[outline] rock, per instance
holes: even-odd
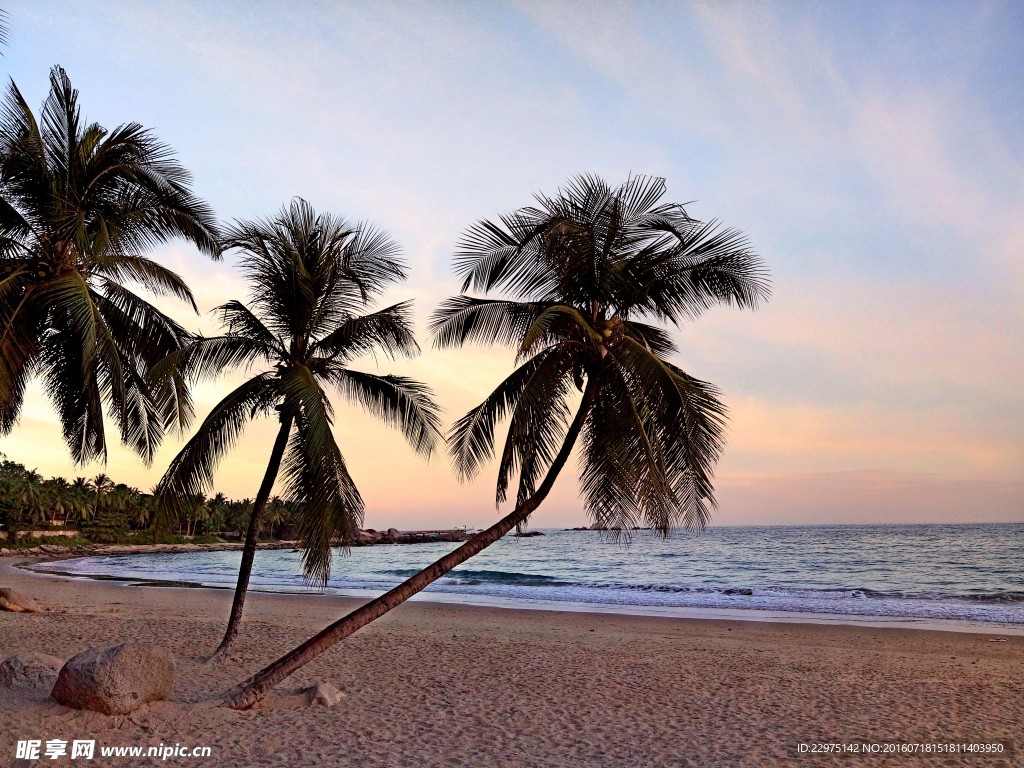
[[[392,542],[398,541],[401,537],[401,532],[394,528],[389,528],[386,533],[384,537],[387,541]]]
[[[545,534],[539,531],[525,531],[523,532],[518,532],[514,534],[513,533],[514,537],[525,538],[535,537],[540,536],[544,536]]]
[[[749,588],[731,588],[723,591],[723,594],[728,595],[736,595],[753,596],[753,591]]]
[[[373,529],[359,530],[355,540],[356,545],[369,546],[381,542],[385,537],[379,532]]]
[[[323,706],[332,707],[337,705],[345,698],[345,694],[341,692],[332,684],[328,682],[322,682],[315,685],[302,689],[302,693],[306,696],[306,703],[310,706]]]
[[[9,657],[0,663],[0,688],[16,689],[35,688],[48,690],[52,688],[58,677],[58,673],[64,662],[60,658],[39,653],[31,652],[22,652]]]
[[[12,589],[8,588],[0,588],[0,609],[15,612],[43,612],[42,608],[35,600]]]
[[[128,714],[147,702],[165,699],[170,692],[174,683],[175,666],[170,652],[162,647],[135,643],[126,643],[121,645],[91,648],[70,659],[61,669],[51,694],[56,701],[69,707],[94,710],[109,715]]]

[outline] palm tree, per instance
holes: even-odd
[[[472,342],[507,343],[517,351],[519,367],[480,404],[456,423],[448,436],[456,470],[464,478],[473,477],[494,454],[494,429],[507,416],[510,423],[498,466],[497,501],[503,503],[517,473],[515,508],[499,521],[402,584],[342,618],[228,693],[229,706],[247,709],[284,678],[334,644],[400,604],[519,525],[523,525],[548,494],[580,435],[581,490],[587,512],[602,528],[627,530],[640,520],[665,535],[677,523],[700,531],[714,506],[712,471],[723,446],[725,410],[714,387],[689,375],[667,359],[677,349],[670,335],[649,320],[680,324],[718,303],[753,308],[768,295],[767,274],[739,231],[693,220],[680,205],[657,204],[664,193],[664,180],[634,177],[615,189],[596,177],[577,177],[557,197],[537,197],[539,207],[525,207],[495,222],[482,221],[469,229],[454,263],[465,290],[504,291],[509,297],[489,299],[461,295],[444,301],[431,321],[437,347],[450,348]],[[583,392],[573,416],[574,388]]]
[[[20,507],[24,516],[33,526],[37,526],[46,521],[50,505],[46,486],[41,475],[35,469],[25,471],[21,476],[15,486],[15,501]]]
[[[181,373],[159,364],[191,338],[185,330],[126,286],[133,284],[159,295],[173,295],[195,306],[191,293],[181,277],[144,255],[147,249],[176,237],[186,238],[212,257],[220,254],[212,210],[190,192],[190,174],[175,160],[171,150],[140,125],[130,122],[111,131],[81,119],[77,93],[63,70],[56,66],[50,73],[50,91],[37,119],[13,81],[0,112],[0,436],[9,433],[19,417],[26,385],[32,376],[41,375],[60,418],[65,440],[76,464],[107,457],[104,407],[117,424],[122,441],[149,463],[167,428],[186,426],[193,412]]]
[[[73,503],[73,507],[78,521],[90,519],[94,510],[90,502],[92,494],[90,483],[86,478],[79,476],[74,479],[70,485],[70,491],[72,495]]]
[[[252,366],[263,362],[267,367],[231,392],[213,409],[195,435],[172,462],[158,487],[163,515],[172,520],[180,501],[210,489],[215,466],[251,418],[276,412],[279,429],[248,526],[233,606],[226,633],[214,657],[223,657],[237,635],[259,532],[276,478],[283,464],[284,497],[296,506],[306,577],[325,585],[330,571],[332,539],[338,535],[343,546],[353,541],[362,519],[363,503],[331,431],[333,412],[326,391],[331,387],[399,430],[418,453],[429,455],[440,436],[439,412],[427,387],[409,378],[362,373],[347,366],[355,357],[379,351],[391,357],[417,354],[408,302],[360,315],[387,286],[406,277],[392,240],[368,225],[352,226],[331,214],[317,214],[305,200],[296,199],[273,219],[238,223],[227,233],[226,247],[246,254],[243,268],[251,288],[251,308],[232,300],[218,309],[227,334],[198,341],[184,354],[181,366],[194,375],[238,365]]]
[[[230,506],[230,502],[223,492],[218,492],[208,501],[209,513],[209,523],[211,531],[219,532],[223,529]]]
[[[108,496],[114,489],[115,485],[108,475],[104,473],[99,473],[90,482],[90,487],[92,491],[93,504],[92,505],[91,516],[94,520],[102,508],[106,506],[105,502]]]
[[[64,477],[54,477],[45,483],[50,525],[65,524],[72,520],[77,513],[76,500],[71,484]]]

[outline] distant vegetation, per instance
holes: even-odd
[[[36,471],[3,457],[0,461],[0,528],[8,532],[77,530],[80,538],[61,538],[60,543],[151,543],[157,540],[153,527],[153,516],[157,502],[153,495],[122,483],[116,483],[104,473],[91,478],[79,477],[70,480],[60,477],[45,479]],[[181,516],[159,532],[159,542],[177,543],[187,540],[211,543],[219,539],[239,540],[250,523],[252,499],[235,500],[227,498],[222,492],[211,496],[199,495],[190,497],[181,507]],[[261,521],[260,535],[263,539],[294,535],[294,507],[278,497],[271,497]]]

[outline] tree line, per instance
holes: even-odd
[[[159,502],[155,495],[123,483],[115,483],[105,472],[89,478],[79,476],[69,480],[60,476],[46,479],[36,471],[0,455],[0,528],[12,534],[33,530],[45,536],[48,531],[75,529],[85,538],[96,543],[141,543],[178,541],[184,538],[210,542],[223,538],[237,539],[244,535],[252,518],[253,499],[231,499],[219,491],[209,496],[199,494],[182,502],[178,519],[166,531],[153,530]],[[279,496],[271,496],[259,530],[259,537],[265,539],[280,538],[295,531],[295,506]]]

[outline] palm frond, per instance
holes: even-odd
[[[157,502],[154,520],[159,526],[166,526],[177,521],[187,501],[196,496],[207,493],[212,486],[214,472],[220,460],[236,443],[248,421],[255,416],[270,412],[280,398],[274,374],[262,373],[248,380],[228,394],[214,407],[193,436],[171,462],[154,491]]]
[[[232,300],[218,307],[215,311],[219,316],[221,323],[226,327],[228,336],[243,337],[249,339],[253,346],[265,350],[268,357],[276,356],[283,359],[287,357],[288,353],[280,338],[274,335],[258,316],[238,300]]]
[[[399,356],[414,356],[420,351],[412,328],[411,312],[412,301],[406,301],[368,314],[345,318],[340,325],[314,344],[312,350],[313,354],[322,354],[340,362],[345,362],[367,353],[381,352],[392,358]]]
[[[299,533],[302,539],[304,573],[309,580],[325,586],[329,577],[331,565],[330,544],[336,535],[345,547],[353,541],[362,522],[363,503],[351,478],[331,430],[331,413],[326,397],[310,371],[303,366],[295,366],[282,375],[281,386],[287,403],[296,409],[296,433],[282,466],[286,497],[296,504]]]
[[[716,388],[687,374],[677,367],[662,360],[631,340],[616,351],[616,362],[635,399],[650,401],[645,409],[649,416],[650,426],[666,467],[666,478],[676,496],[679,519],[688,527],[698,530],[704,526],[716,504],[713,485],[714,468],[724,448],[727,411]],[[676,521],[670,518],[662,524],[655,520],[649,520],[651,526],[663,531]]]
[[[504,300],[480,299],[462,295],[446,299],[432,315],[428,327],[434,338],[434,347],[443,348],[459,346],[472,342],[495,343],[520,346],[526,332],[546,307],[540,303],[528,303]]]
[[[100,262],[94,269],[96,273],[110,278],[110,282],[131,281],[157,295],[172,295],[186,302],[197,312],[197,307],[191,290],[181,277],[172,271],[152,260],[142,256],[121,256],[116,259],[111,259],[109,263]]]
[[[461,480],[468,481],[476,475],[485,463],[494,458],[494,429],[517,404],[524,390],[548,358],[555,354],[555,350],[545,350],[524,363],[502,382],[482,403],[471,410],[451,427],[448,437],[448,443],[454,469]]]
[[[369,413],[385,423],[399,430],[413,449],[424,456],[431,456],[438,442],[442,441],[440,409],[434,400],[432,390],[422,383],[411,378],[391,375],[380,376],[338,367],[331,378],[332,382],[344,396],[364,407]]]
[[[576,357],[563,348],[554,350],[544,357],[520,390],[511,414],[502,455],[499,462],[496,490],[496,504],[500,506],[505,500],[512,476],[518,472],[517,506],[523,503],[535,492],[539,478],[547,470],[559,449],[569,421],[569,410],[565,400],[571,387],[571,374],[577,363]]]
[[[646,227],[652,231],[669,232],[676,240],[663,249],[644,254],[629,266],[632,278],[646,285],[649,298],[638,306],[643,310],[677,323],[684,319],[692,319],[717,304],[733,305],[742,309],[754,309],[770,296],[767,272],[762,262],[752,251],[746,236],[737,230],[720,226],[717,222],[690,222],[684,230],[670,223],[656,221]]]
[[[623,323],[623,335],[633,339],[644,346],[654,354],[663,357],[670,354],[676,353],[678,349],[676,344],[668,333],[661,328],[633,320]]]
[[[552,334],[553,326],[560,321],[567,323],[572,329],[580,331],[580,335],[598,344],[603,343],[603,337],[579,311],[573,307],[564,305],[554,305],[546,308],[537,315],[530,327],[523,336],[518,354],[521,359],[537,351],[540,347],[549,345],[574,334],[563,331],[559,334]]]

